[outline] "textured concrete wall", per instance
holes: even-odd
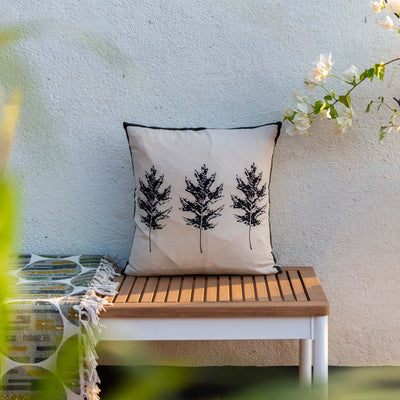
[[[400,37],[380,30],[366,0],[299,1],[279,2],[272,0],[116,0],[112,1],[4,0],[0,3],[0,18],[3,23],[34,20],[43,21],[43,33],[20,44],[23,61],[33,76],[25,88],[26,103],[16,145],[14,166],[22,182],[24,205],[24,230],[22,251],[45,253],[110,253],[127,259],[132,238],[133,181],[128,147],[122,125],[122,120],[164,126],[193,126],[228,127],[259,124],[278,120],[283,106],[291,103],[290,90],[301,85],[303,77],[320,52],[333,52],[335,67],[339,74],[353,63],[361,67],[395,55]],[[354,127],[343,137],[334,137],[324,123],[314,128],[311,138],[281,136],[277,147],[271,189],[271,209],[273,245],[281,265],[314,265],[331,302],[330,337],[330,363],[334,365],[400,365],[399,269],[400,251],[400,138],[394,133],[379,145],[377,135],[380,122],[378,114],[364,115],[363,110],[371,95],[399,96],[400,70],[395,66],[383,84],[365,84],[354,96],[356,116]],[[272,345],[259,342],[209,343],[149,344],[150,363],[166,357],[172,362],[191,364],[267,364],[295,363],[296,346],[294,342]],[[102,36],[116,47],[111,49],[95,41],[91,33]],[[78,45],[71,37],[80,37]]]

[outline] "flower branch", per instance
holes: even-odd
[[[335,133],[341,134],[351,125],[354,112],[351,105],[351,93],[364,82],[368,80],[372,82],[374,80],[383,81],[387,66],[400,60],[400,56],[387,62],[376,63],[371,67],[366,69],[360,74],[358,68],[353,65],[340,76],[332,73],[332,54],[327,55],[321,55],[308,75],[304,82],[308,90],[321,89],[324,93],[319,96],[297,92],[293,94],[297,106],[290,109],[286,108],[283,112],[283,119],[286,123],[286,132],[291,135],[298,134],[308,134],[312,123],[318,119],[326,119],[333,120],[336,126]],[[381,141],[387,133],[393,130],[400,131],[400,125],[398,109],[389,105],[381,95],[377,101],[371,100],[368,104],[365,111],[370,112],[372,106],[377,105],[378,112],[382,106],[390,110],[392,114],[387,125],[380,127],[379,136]],[[389,14],[394,14],[399,21],[400,9],[400,0],[370,1],[370,6],[377,15],[384,9]],[[342,94],[336,94],[335,90],[328,85],[329,79],[335,79],[348,87],[343,89]],[[385,21],[378,23],[383,29],[395,30],[393,19],[388,15]],[[400,106],[400,101],[393,97],[397,106]],[[400,35],[400,26],[397,26],[398,31]]]

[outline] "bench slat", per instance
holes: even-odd
[[[282,293],[284,301],[295,301],[295,297],[294,297],[292,289],[287,272],[288,271],[285,271],[281,274],[277,275],[277,277]]]
[[[305,268],[300,271],[300,275],[303,283],[306,289],[308,296],[311,301],[327,301],[326,296],[322,288],[319,280],[312,268]]]
[[[228,276],[220,276],[219,279],[219,301],[222,302],[229,302],[230,300],[230,281]]]
[[[181,277],[173,277],[171,280],[170,287],[167,296],[167,300],[165,300],[169,303],[177,303],[178,301],[181,287],[182,279]]]
[[[116,296],[114,302],[117,303],[125,303],[132,289],[133,284],[135,280],[135,277],[129,276],[127,276],[124,280],[118,291],[119,292]]]
[[[166,299],[168,290],[170,283],[170,278],[168,277],[161,277],[158,282],[158,284],[153,298],[153,302],[156,303],[163,303]]]
[[[294,294],[297,301],[306,301],[308,300],[306,295],[304,291],[304,288],[300,279],[299,275],[297,271],[290,271],[288,272],[290,281],[293,288]]]
[[[205,277],[203,276],[196,276],[195,279],[194,289],[192,298],[192,302],[204,302],[205,294]]]
[[[216,302],[218,298],[218,278],[215,276],[207,276],[206,281],[206,301],[209,302]]]
[[[194,282],[194,278],[189,276],[185,276],[183,279],[182,287],[180,297],[180,303],[189,303],[191,302],[193,287]]]
[[[277,275],[267,275],[266,278],[271,301],[274,302],[280,302],[283,300],[281,294],[276,276]]]
[[[138,303],[142,294],[144,287],[146,283],[147,279],[146,277],[138,277],[135,281],[127,302],[130,303]]]
[[[232,301],[243,301],[243,295],[242,280],[240,276],[231,276],[231,285]]]
[[[243,278],[243,282],[244,300],[247,302],[252,302],[256,301],[255,290],[254,285],[254,281],[252,276],[244,276]]]
[[[148,303],[152,302],[154,295],[155,290],[157,286],[159,278],[157,277],[149,277],[147,281],[143,292],[140,301],[140,303]]]
[[[255,282],[257,299],[259,301],[269,301],[269,299],[265,276],[255,276],[254,278]]]

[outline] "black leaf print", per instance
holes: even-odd
[[[201,168],[200,172],[196,170],[193,172],[196,179],[196,184],[186,177],[185,176],[186,187],[185,191],[192,195],[194,197],[194,201],[184,198],[180,198],[182,206],[180,209],[185,212],[189,212],[195,215],[192,218],[184,217],[186,224],[199,229],[200,252],[203,253],[202,244],[202,231],[212,229],[218,224],[214,220],[221,215],[221,212],[224,207],[223,205],[213,209],[211,206],[216,203],[222,198],[223,184],[219,184],[214,190],[210,187],[215,183],[216,176],[215,172],[208,177],[208,169],[205,164]]]
[[[251,227],[258,226],[261,222],[260,218],[265,212],[266,208],[266,204],[262,205],[259,204],[266,194],[266,184],[264,184],[260,187],[262,177],[262,173],[257,174],[256,172],[257,168],[254,162],[249,169],[245,169],[245,174],[247,182],[245,183],[243,179],[237,176],[236,175],[237,184],[236,188],[243,193],[244,198],[234,195],[230,195],[233,203],[232,207],[235,209],[239,209],[244,211],[244,215],[234,215],[237,221],[249,226],[248,236],[250,249],[252,250],[251,235]]]
[[[158,230],[163,229],[165,225],[160,224],[160,221],[169,218],[172,207],[162,210],[159,208],[169,202],[171,190],[171,185],[170,185],[163,189],[161,189],[164,179],[164,175],[160,175],[157,179],[157,171],[153,165],[150,170],[150,172],[145,171],[145,175],[146,183],[139,177],[139,189],[145,198],[138,197],[138,207],[143,210],[145,214],[141,214],[141,222],[145,224],[149,229],[148,237],[149,243],[149,250],[151,253],[151,234],[152,230]]]

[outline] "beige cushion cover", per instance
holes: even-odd
[[[233,274],[268,274],[277,272],[271,247],[269,216],[269,185],[271,164],[276,138],[279,133],[280,123],[257,127],[221,130],[210,129],[192,130],[173,130],[124,124],[126,129],[132,156],[135,179],[135,229],[131,253],[125,273],[129,275]],[[244,171],[251,172],[253,163],[256,169],[253,178],[262,173],[261,181],[254,187],[262,192],[262,186],[265,185],[264,195],[255,203],[260,214],[253,217],[260,224],[252,226],[238,220],[246,212],[234,206],[234,195],[237,203],[246,196],[238,188],[237,176],[245,184],[249,184]],[[206,178],[210,179],[215,172],[215,178],[208,188],[208,197],[216,197],[202,213],[210,229],[203,229],[187,223],[196,218],[195,214],[181,209],[195,202],[195,197],[187,191],[188,181],[201,190]],[[149,187],[149,181],[146,176],[150,179],[164,177],[158,189],[161,200],[155,211],[162,215],[150,231],[149,224],[152,216],[143,208],[145,203],[152,207],[154,200],[149,200],[141,190],[140,181],[144,187]],[[203,176],[203,185],[194,177],[195,170]],[[207,221],[207,215],[214,215]]]

